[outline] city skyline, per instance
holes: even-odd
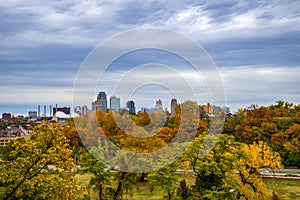
[[[29,116],[29,112],[36,112],[37,116],[46,117],[54,116],[56,107],[59,111],[63,111],[64,109],[68,109],[67,114],[75,113],[80,114],[76,111],[82,112],[83,108],[85,111],[82,113],[87,113],[87,109],[90,111],[102,110],[101,108],[93,110],[93,103],[97,101],[98,97],[101,97],[100,93],[107,95],[105,91],[101,91],[96,97],[96,101],[91,102],[91,106],[86,106],[90,104],[78,105],[74,105],[73,107],[70,105],[58,105],[49,104],[47,105],[44,104],[34,105],[26,107],[22,106],[21,112],[14,112],[15,108],[13,106],[10,111],[10,109],[3,109],[6,111],[0,113],[1,114],[12,114],[15,116]],[[175,106],[180,104],[183,102],[179,102],[173,98],[166,101],[162,101],[159,97],[153,101],[153,104],[147,106],[140,104],[136,104],[136,100],[132,99],[128,101],[123,105],[119,104],[119,109],[128,108],[128,102],[133,102],[134,109],[136,114],[140,111],[143,112],[147,112],[151,113],[155,112],[159,110],[167,110],[171,115],[175,114]],[[219,110],[222,106],[211,104],[210,102],[202,103],[197,102],[199,106],[203,106],[204,111],[207,113],[213,113],[214,107]],[[106,112],[109,110],[116,110],[111,108],[110,100],[115,97],[120,103],[120,98],[113,94],[108,100],[106,98],[106,103],[107,107]],[[265,107],[273,105],[282,100],[279,100],[268,105],[259,105],[254,103],[245,107],[238,109],[248,109],[255,105],[258,109],[261,106]],[[226,113],[236,114],[236,111],[231,110],[231,108],[227,106],[224,107]],[[294,102],[289,102],[295,105],[297,104]],[[39,113],[39,108],[40,110],[40,116]]]
[[[155,27],[170,29],[186,35],[202,45],[217,66],[224,85],[227,101],[226,105],[236,112],[238,108],[244,108],[252,104],[265,105],[270,105],[279,100],[300,103],[300,93],[298,88],[300,69],[299,43],[300,39],[300,1],[263,1],[249,2],[230,0],[225,2],[199,1],[178,2],[166,1],[162,2],[156,1],[147,2],[135,1],[94,1],[88,2],[66,1],[42,1],[30,0],[26,1],[0,2],[1,19],[0,40],[1,47],[0,52],[0,91],[2,95],[0,101],[0,113],[13,112],[17,114],[24,114],[29,110],[36,109],[36,105],[48,105],[54,102],[64,106],[72,105],[73,88],[77,72],[85,58],[99,43],[116,34],[136,28]],[[129,54],[114,61],[105,75],[100,87],[113,95],[112,83],[118,81],[121,75],[137,64],[141,64],[155,60],[160,63],[167,64],[177,70],[187,79],[200,87],[195,92],[200,103],[211,102],[209,93],[203,80],[197,79],[186,63],[162,52],[148,50]],[[166,90],[157,86],[139,90],[133,98],[142,105],[149,107],[153,106],[153,95],[164,95]],[[169,46],[181,46],[179,40]],[[125,101],[125,97],[121,93],[117,95]],[[148,74],[140,74],[140,79],[144,78]],[[172,77],[168,77],[170,82],[176,82]],[[176,97],[168,94],[168,100]]]
[[[112,110],[116,111],[114,108],[114,104],[112,108],[111,99],[117,99],[119,104],[121,99],[113,94],[108,100],[107,98],[108,94],[104,90],[98,93],[95,101],[91,102],[91,106],[83,105],[74,105],[74,107],[69,105],[63,106],[58,107],[57,103],[54,107],[52,104],[46,105],[36,105],[34,109],[30,109],[25,112],[21,113],[17,113],[7,110],[1,114],[7,113],[12,114],[15,116],[21,115],[22,116],[30,116],[29,112],[35,112],[38,117],[41,116],[47,117],[54,116],[56,111],[55,110],[64,112],[64,110],[68,110],[66,114],[74,113],[78,114],[82,112],[83,107],[91,111],[102,110],[100,104],[94,106],[95,103],[103,97],[106,101],[105,112]],[[175,114],[175,106],[181,104],[175,99],[169,99],[166,103],[159,98],[154,100],[152,105],[148,106],[143,105],[139,104],[136,104],[136,100],[132,99],[128,101],[124,105],[118,104],[119,109],[126,108],[132,107],[133,113],[138,113],[139,111],[152,113],[161,110],[165,110],[169,111],[171,115]],[[208,105],[211,103],[198,104],[201,105]]]

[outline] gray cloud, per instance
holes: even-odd
[[[170,0],[157,1],[153,0],[147,1],[118,0],[110,1],[103,0],[83,1],[72,0],[60,1],[32,0],[23,1],[13,0],[0,2],[0,78],[0,92],[12,91],[12,95],[1,99],[1,104],[17,102],[17,97],[21,96],[29,102],[36,102],[28,96],[34,91],[45,91],[47,97],[41,101],[56,100],[60,97],[62,102],[70,104],[72,84],[81,63],[88,54],[98,43],[115,34],[135,28],[148,27],[159,27],[172,29],[185,34],[203,45],[220,69],[227,92],[228,103],[235,108],[255,101],[263,103],[269,103],[282,98],[300,103],[297,77],[299,73],[300,51],[300,2],[288,0],[280,1],[243,1],[231,0],[224,2],[187,0],[183,2],[179,1],[175,3]],[[187,73],[188,69],[180,62],[171,57],[156,56],[158,60],[180,68],[182,73]],[[133,57],[124,64],[130,67],[136,59],[143,59],[143,57]],[[122,71],[122,66],[116,66],[110,73],[117,73]],[[184,48],[186,47],[178,41],[174,41],[173,45]],[[66,96],[61,95],[62,91],[66,91]],[[51,87],[60,88],[60,90],[51,89]],[[199,96],[205,91],[199,90]],[[202,98],[204,104],[208,98]],[[146,58],[144,62],[152,59]],[[117,43],[115,48],[120,47]],[[205,94],[201,96],[210,96]]]
[[[279,67],[275,68],[271,66],[267,67],[247,66],[242,67],[233,67],[223,68],[220,72],[223,79],[225,89],[227,94],[227,98],[228,104],[232,109],[236,110],[239,108],[243,108],[253,103],[256,103],[260,105],[268,105],[272,104],[276,101],[281,99],[287,101],[295,102],[300,103],[300,95],[299,90],[296,86],[300,84],[299,76],[300,72],[299,66],[295,67]]]

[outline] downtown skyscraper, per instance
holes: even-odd
[[[107,96],[105,92],[99,92],[98,97],[97,95],[97,100],[94,102],[92,102],[92,109],[93,111],[102,110],[105,112],[107,112]]]
[[[131,100],[132,101],[127,101],[126,106],[128,109],[130,113],[134,113],[135,114],[136,113],[135,102]]]
[[[110,97],[110,109],[116,111],[114,112],[118,112],[120,108],[120,98],[117,98],[117,97],[113,95],[113,96]]]

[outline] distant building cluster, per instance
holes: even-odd
[[[165,108],[164,110],[162,100],[158,99],[155,104],[155,107],[149,108],[145,107],[141,107],[141,108],[138,112],[136,109],[136,105],[134,101],[132,100],[127,101],[125,107],[121,107],[120,98],[113,95],[108,100],[107,95],[104,91],[102,91],[97,95],[96,100],[91,103],[91,110],[88,109],[87,106],[77,106],[74,108],[74,112],[78,114],[78,115],[87,114],[100,110],[107,112],[110,110],[112,110],[116,112],[120,112],[120,111],[125,109],[127,110],[132,114],[138,114],[142,112],[146,112],[151,114],[156,112],[163,111],[171,115],[175,115],[176,113],[176,108],[177,108],[179,104],[176,99],[171,99],[170,108],[170,112]],[[208,103],[204,105],[199,105],[200,112],[200,116],[198,117],[203,118],[214,117],[214,112],[219,112],[224,111],[224,109],[220,107]],[[225,108],[226,113],[229,113],[229,108]]]
[[[34,121],[38,123],[42,123],[43,119],[52,122],[63,122],[70,118],[77,116],[79,115],[75,113],[71,113],[71,108],[69,107],[60,107],[59,108],[57,104],[53,108],[51,104],[49,107],[49,113],[47,113],[47,106],[45,105],[42,107],[39,105],[37,107],[37,111],[35,110],[29,110],[28,112],[28,116],[22,116],[20,115],[15,117],[13,113],[3,113],[2,116],[2,121],[7,122],[11,120],[17,120]],[[87,112],[87,107],[83,107],[83,109],[80,108],[80,112],[82,112],[82,110]],[[43,112],[41,114],[41,107],[42,109],[43,108]]]
[[[32,110],[28,111],[28,117],[20,116],[16,116],[19,118],[31,120],[36,121],[44,121],[42,120],[52,121],[60,123],[66,122],[67,118],[71,118],[85,114],[91,114],[96,111],[101,110],[107,113],[110,109],[116,112],[120,112],[122,110],[126,110],[133,114],[138,114],[142,112],[146,112],[151,114],[162,111],[170,115],[175,115],[179,104],[176,99],[171,99],[169,112],[166,107],[164,110],[162,100],[158,99],[155,104],[155,107],[149,108],[145,107],[141,107],[139,111],[136,110],[136,103],[132,100],[127,101],[125,107],[121,107],[121,103],[120,98],[113,95],[108,100],[107,95],[104,91],[98,93],[95,101],[91,102],[91,110],[86,105],[74,107],[74,112],[72,113],[70,107],[60,107],[56,104],[54,108],[51,104],[49,107],[49,113],[47,114],[47,105],[40,106],[42,105],[37,105],[37,110]],[[229,108],[223,108],[208,103],[204,105],[199,105],[200,114],[199,118],[205,118],[214,117],[214,112],[225,112],[227,115],[230,111]],[[7,121],[11,120],[16,118],[13,113],[2,113],[2,120]],[[43,112],[40,111],[43,107]]]
[[[107,110],[112,110],[119,113],[120,109],[124,109],[128,110],[131,114],[137,114],[135,102],[132,100],[130,100],[126,102],[126,106],[125,108],[121,108],[120,99],[114,95],[109,98],[109,109],[108,107],[108,103],[107,96],[105,92],[101,91],[98,95],[96,100],[93,102],[92,103],[92,111],[96,111],[101,110],[105,112],[109,111]],[[154,108],[148,108],[142,107],[140,111],[138,112],[144,112],[153,113],[159,111],[163,111],[162,101],[159,99],[156,103],[156,107]],[[78,109],[75,112],[78,110],[78,112],[80,107],[78,105]]]
[[[3,112],[2,117],[0,120],[1,124],[0,129],[0,146],[4,146],[8,144],[10,141],[21,137],[27,137],[29,136],[29,132],[32,127],[32,125],[28,123],[25,117],[20,115],[16,116],[15,117],[13,113],[4,113]]]
[[[101,110],[106,113],[110,110],[113,110],[115,112],[122,112],[127,111],[131,114],[138,114],[146,112],[150,114],[158,112],[164,112],[167,118],[170,115],[174,115],[180,112],[180,105],[176,99],[171,99],[170,106],[170,112],[165,108],[164,110],[162,100],[158,99],[155,104],[155,107],[150,108],[142,107],[138,112],[136,109],[136,103],[132,100],[127,101],[125,107],[121,107],[120,98],[113,95],[108,100],[106,92],[101,91],[97,96],[95,101],[91,102],[91,110],[86,105],[82,106],[75,106],[73,114],[70,107],[60,107],[56,104],[54,108],[51,104],[47,109],[46,105],[43,106],[39,105],[37,106],[37,110],[32,110],[28,111],[28,116],[26,117],[19,115],[14,117],[14,113],[3,113],[0,122],[4,122],[10,125],[4,128],[0,126],[0,146],[8,144],[10,140],[16,139],[18,137],[26,137],[30,135],[30,131],[33,125],[41,124],[45,120],[51,123],[65,123],[69,118],[73,118],[85,114],[91,114],[97,111]],[[200,113],[199,118],[209,118],[214,117],[214,113],[221,112],[225,112],[227,115],[230,111],[229,108],[222,108],[208,103],[204,105],[199,105],[199,109]],[[47,113],[48,108],[50,112]],[[41,111],[43,107],[43,113]]]
[[[160,100],[156,101],[155,108],[148,108],[142,107],[140,111],[141,112],[146,112],[152,114],[150,113],[155,113],[161,111],[163,111],[162,101],[159,99]]]
[[[49,106],[49,112],[47,115],[47,106],[45,105],[42,107],[44,112],[42,114],[40,105],[37,106],[37,110],[32,110],[28,111],[28,116],[23,116],[19,115],[14,117],[14,113],[3,113],[0,121],[2,125],[0,127],[0,146],[4,146],[8,144],[12,140],[22,137],[28,137],[30,134],[32,129],[35,125],[42,124],[44,120],[48,121],[50,123],[65,123],[69,118],[73,118],[80,115],[75,113],[71,113],[70,107],[58,107],[56,103],[56,107]]]

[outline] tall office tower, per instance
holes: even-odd
[[[117,97],[113,95],[113,96],[110,97],[110,109],[115,111],[118,112],[120,108],[120,98],[117,98]]]
[[[175,109],[177,105],[177,100],[176,99],[172,99],[171,102],[171,115],[175,115],[176,113]]]
[[[156,110],[158,111],[162,111],[163,110],[162,101],[159,99],[160,100],[156,101]]]
[[[88,109],[86,105],[85,105],[83,106],[82,107],[82,114],[87,114],[88,113]]]
[[[97,99],[98,100],[100,101],[101,105],[101,110],[104,110],[102,111],[107,112],[107,96],[105,92],[99,92]]]
[[[126,106],[129,110],[130,113],[134,113],[135,115],[136,112],[135,105],[134,101],[127,101]]]
[[[107,112],[107,97],[105,92],[99,92],[98,97],[97,95],[97,100],[94,102],[92,102],[92,109],[93,111],[102,110],[105,112]]]

